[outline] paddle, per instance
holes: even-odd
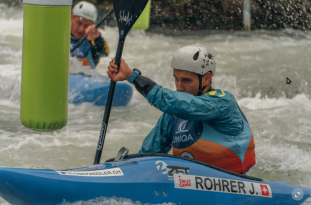
[[[81,39],[80,39],[70,51],[70,53],[74,52],[87,38],[87,35],[86,35]],[[113,8],[111,11],[98,22],[95,27],[97,28],[113,13],[114,9]]]
[[[148,1],[149,0],[113,0],[113,4],[114,8],[119,31],[119,39],[116,53],[115,62],[119,69],[120,65],[120,62],[124,45],[125,39],[128,33],[144,9]],[[115,88],[117,82],[111,81],[106,105],[101,128],[98,144],[94,161],[94,164],[98,164],[100,161],[106,133],[112,104]]]

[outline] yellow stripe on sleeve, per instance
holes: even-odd
[[[216,91],[212,91],[208,92],[209,94],[210,95],[216,95],[214,94],[218,92]]]
[[[221,95],[218,96],[221,97],[225,96],[225,92],[222,90],[221,90],[223,94]]]

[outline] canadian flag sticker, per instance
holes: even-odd
[[[264,196],[269,196],[269,191],[267,185],[264,185],[260,184],[261,189],[263,197]]]

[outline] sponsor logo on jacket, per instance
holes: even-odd
[[[174,148],[180,149],[185,148],[193,144],[201,137],[203,128],[202,122],[198,121],[192,121],[184,120],[177,118],[176,117],[173,123],[172,122],[173,125],[171,133],[173,138],[173,141],[172,141]]]

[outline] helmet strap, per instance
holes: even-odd
[[[206,87],[207,86],[202,86],[202,81],[203,75],[197,74],[199,78],[199,89],[197,95],[197,96],[201,96],[202,95],[204,90]]]

